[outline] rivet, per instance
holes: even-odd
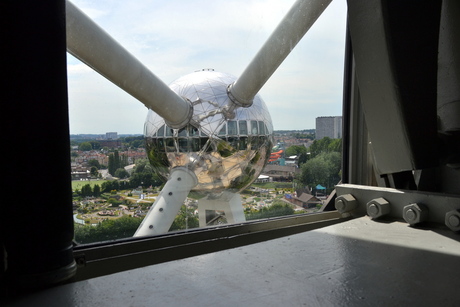
[[[163,210],[163,208],[159,208],[159,211],[162,212]]]
[[[149,229],[153,229],[153,225],[149,225]]]
[[[169,196],[173,195],[173,192],[169,192],[168,195],[171,195]]]
[[[177,177],[179,178],[176,180],[181,181],[181,177]]]

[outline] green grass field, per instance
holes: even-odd
[[[87,184],[90,184],[92,188],[93,188],[97,183],[100,187],[103,182],[108,181],[106,180],[93,180],[89,181],[72,181],[72,190],[77,190],[75,189],[81,190],[82,187]]]
[[[292,182],[270,182],[266,183],[252,183],[251,186],[267,189],[276,189],[274,188],[283,189],[287,189],[292,188]]]

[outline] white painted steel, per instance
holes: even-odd
[[[141,102],[148,108],[153,110],[165,119],[169,126],[179,129],[187,125],[193,113],[193,109],[190,103],[175,93],[138,60],[73,4],[67,0],[66,10],[67,51],[73,55]]]
[[[190,191],[198,182],[198,181],[194,173],[183,167],[179,167],[173,169],[169,178],[156,200],[134,235],[134,237],[154,235],[160,234],[168,232],[174,220]]]
[[[235,104],[247,107],[251,105],[254,97],[292,50],[330,3],[333,0],[297,0],[275,30],[268,39],[254,58],[241,75],[229,89],[229,96]]]

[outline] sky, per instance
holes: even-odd
[[[293,0],[200,0],[196,1],[176,0],[138,0],[134,1],[114,0],[73,0],[72,2],[91,18],[165,83],[169,84],[180,77],[200,69],[209,68],[239,76],[244,70],[292,5]],[[275,130],[298,130],[315,128],[315,117],[341,115],[341,110],[346,18],[346,0],[334,0],[266,83],[259,93],[269,109]],[[147,111],[144,105],[71,55],[67,53],[70,134],[102,134],[113,130],[121,134],[142,134]]]

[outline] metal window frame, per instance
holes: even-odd
[[[346,220],[337,211],[308,214],[302,214],[285,217],[267,219],[250,222],[203,228],[199,229],[172,233],[151,237],[131,238],[91,244],[80,245],[74,246],[74,256],[78,266],[76,274],[69,282],[73,282],[92,278],[161,263],[219,251],[234,248],[320,228],[342,222]]]

